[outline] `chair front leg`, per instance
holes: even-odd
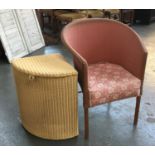
[[[84,107],[84,124],[85,128],[84,131],[85,129],[84,133],[85,131],[84,137],[85,135],[85,139],[88,139],[89,133],[89,112],[88,107]]]
[[[139,111],[140,105],[141,96],[137,96],[136,99],[136,105],[134,119],[134,125],[136,126],[138,122]]]

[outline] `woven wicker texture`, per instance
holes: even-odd
[[[74,12],[72,13],[66,13],[58,15],[57,18],[60,20],[72,20],[70,21],[77,19],[86,18],[86,15],[85,15],[81,13],[78,13]]]
[[[13,60],[12,63],[15,68],[22,72],[32,75],[44,77],[61,77],[73,75],[77,74],[77,73],[70,64],[68,64],[62,55],[58,54],[51,54],[49,55],[41,56],[25,57],[27,58],[17,59]]]
[[[77,95],[77,73],[72,66],[67,63],[61,55],[57,54],[56,55],[38,56],[27,58],[23,58],[12,61],[13,70],[15,78],[18,97],[19,101],[20,113],[23,126],[32,134],[43,138],[50,139],[64,139],[73,137],[78,135],[78,118]]]
[[[56,17],[62,14],[70,12],[67,10],[56,10],[55,9],[54,14]]]
[[[102,10],[95,10],[92,9],[88,10],[83,10],[78,12],[88,15],[87,16],[89,15],[94,18],[100,18],[104,17],[104,14]]]

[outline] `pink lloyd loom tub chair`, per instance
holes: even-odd
[[[130,97],[136,97],[136,104],[134,120],[134,125],[137,125],[138,120],[138,116],[142,91],[145,68],[147,56],[147,52],[140,39],[138,35],[129,27],[119,22],[111,20],[105,19],[85,19],[75,21],[69,24],[63,29],[61,37],[64,44],[68,47],[74,58],[74,65],[78,72],[78,77],[83,93],[84,118],[85,122],[85,138],[88,138],[89,132],[88,112],[88,108],[99,105],[99,104],[108,103],[117,100],[124,99]]]

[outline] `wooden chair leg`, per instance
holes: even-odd
[[[109,102],[107,107],[108,113],[110,110],[111,106],[111,102]]]
[[[88,108],[84,108],[84,120],[85,126],[84,124],[85,128],[84,131],[85,129],[85,139],[88,139],[89,133],[89,117],[88,119],[89,115],[88,116],[89,113]]]
[[[138,122],[139,111],[140,105],[141,96],[137,96],[136,99],[136,105],[134,119],[134,125],[136,126]]]

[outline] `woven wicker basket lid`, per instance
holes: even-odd
[[[63,77],[73,75],[77,75],[77,73],[75,69],[69,64],[61,54],[51,54],[47,55],[36,56],[21,58],[15,59],[11,62],[13,67],[19,71],[23,72],[30,75],[44,77]]]

